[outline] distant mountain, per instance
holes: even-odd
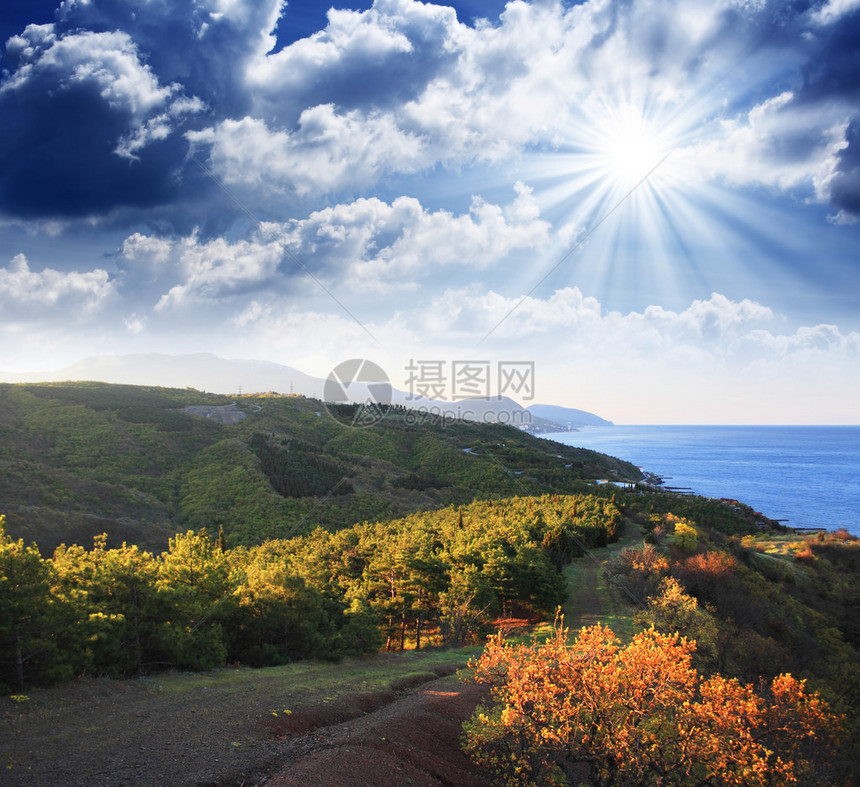
[[[323,380],[305,374],[291,367],[258,360],[228,360],[209,353],[174,355],[149,353],[147,354],[109,355],[86,358],[54,372],[15,374],[0,373],[0,381],[9,383],[28,382],[94,381],[110,383],[184,388],[189,387],[204,391],[229,395],[238,394],[240,390],[247,393],[272,391],[301,394],[308,397],[323,398]]]
[[[528,406],[528,411],[537,418],[545,419],[569,428],[574,428],[584,426],[613,426],[613,422],[604,419],[592,413],[574,408],[569,408],[553,405],[536,404]]]
[[[431,414],[444,413],[447,418],[457,418],[488,423],[495,422],[508,423],[517,426],[531,418],[523,407],[507,396],[466,398],[453,402],[414,397],[395,389],[392,393],[393,402],[416,410],[425,411]]]
[[[511,425],[533,434],[538,434],[569,431],[575,431],[577,426],[610,425],[610,422],[584,411],[560,407],[537,405],[563,413],[576,413],[582,416],[566,418],[562,421],[534,411],[533,406],[526,409],[508,397],[467,398],[456,402],[451,402],[428,400],[408,400],[399,392],[394,392],[394,400],[413,409],[425,410],[431,413],[439,413],[448,418],[459,418],[487,423],[503,423]]]
[[[89,357],[56,371],[21,374],[0,373],[0,383],[84,381],[194,389],[227,395],[272,391],[285,394],[293,393],[312,398],[325,399],[325,380],[308,375],[292,367],[270,362],[255,360],[225,359],[209,353],[174,355],[150,353]],[[442,416],[447,420],[458,418],[486,423],[496,422],[509,424],[533,433],[570,431],[582,426],[605,426],[613,423],[586,411],[558,406],[538,404],[525,408],[507,397],[469,398],[453,402],[412,397],[404,391],[392,389],[392,403]],[[364,401],[371,395],[366,384],[354,383],[349,387],[348,397],[356,401]]]

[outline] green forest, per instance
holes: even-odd
[[[90,549],[75,545],[58,547],[51,558],[42,558],[37,548],[3,534],[0,551],[0,674],[5,690],[23,690],[26,684],[44,684],[84,674],[124,677],[159,669],[208,669],[236,662],[260,667],[306,658],[336,658],[387,649],[419,648],[430,644],[463,645],[488,632],[490,622],[507,610],[537,618],[552,612],[567,597],[561,569],[575,554],[618,538],[622,513],[608,497],[555,495],[473,503],[385,522],[365,523],[333,532],[321,528],[291,540],[268,540],[256,546],[225,547],[222,530],[214,539],[206,530],[175,535],[166,551],[156,555],[131,544],[109,549],[101,535]]]
[[[472,424],[412,424],[396,412],[371,429],[346,429],[303,397],[244,397],[236,401],[248,417],[230,426],[184,412],[186,405],[225,405],[233,401],[197,392],[92,384],[0,386],[2,493],[0,497],[0,690],[11,694],[80,677],[126,678],[168,670],[206,670],[232,665],[267,667],[307,659],[331,661],[373,653],[481,644],[507,620],[550,621],[579,591],[575,567],[613,543],[612,559],[600,562],[601,577],[627,610],[622,627],[567,631],[559,620],[547,639],[510,645],[498,634],[473,666],[474,678],[490,685],[490,695],[467,725],[464,740],[471,757],[507,784],[851,784],[860,758],[860,541],[843,531],[799,536],[740,503],[673,494],[642,485],[624,488],[593,479],[640,480],[638,469],[619,460],[528,436],[510,427]],[[681,717],[701,733],[694,742],[677,733]],[[641,677],[649,673],[674,692],[663,695]],[[737,756],[715,757],[743,738]],[[745,707],[743,719],[718,709]]]

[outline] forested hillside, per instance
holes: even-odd
[[[850,784],[860,760],[860,541],[844,532],[799,536],[740,503],[590,482],[597,477],[637,479],[637,468],[603,455],[533,438],[510,427],[461,423],[433,424],[397,408],[373,428],[348,428],[328,416],[320,402],[299,397],[255,396],[231,400],[201,392],[88,384],[0,386],[0,691],[19,692],[80,676],[127,677],[169,669],[204,670],[229,664],[262,667],[311,658],[332,660],[378,652],[481,643],[506,618],[545,620],[575,597],[594,598],[600,583],[626,611],[619,639],[602,625],[567,634],[560,625],[546,642],[514,646],[497,635],[474,665],[476,678],[491,685],[490,698],[465,728],[468,752],[510,784]],[[577,560],[591,561],[591,585],[577,584]],[[622,537],[611,559],[594,557]]]
[[[78,545],[60,546],[51,558],[43,559],[35,548],[4,535],[0,518],[0,688],[21,690],[27,684],[45,684],[83,674],[122,677],[165,668],[207,669],[237,662],[253,666],[274,665],[308,657],[333,659],[385,649],[419,648],[428,644],[461,645],[479,640],[494,618],[515,608],[518,614],[539,617],[551,612],[568,596],[561,570],[575,555],[617,539],[622,523],[621,511],[609,497],[550,495],[536,498],[512,498],[413,514],[403,519],[357,525],[332,533],[319,527],[307,536],[230,549],[203,530],[172,537],[168,550],[157,555],[132,545],[109,549],[101,536],[90,550]]]
[[[13,692],[82,675],[119,677],[167,669],[207,669],[231,663],[263,667],[307,658],[332,659],[384,650],[478,643],[505,616],[545,618],[572,596],[595,592],[570,580],[570,561],[589,560],[626,530],[629,545],[602,569],[641,627],[655,630],[619,644],[608,629],[592,629],[527,647],[511,648],[497,637],[478,665],[478,677],[491,683],[496,704],[478,710],[468,729],[471,755],[517,784],[554,784],[561,770],[589,783],[652,783],[651,772],[672,769],[665,783],[682,785],[690,774],[718,773],[716,783],[781,784],[796,777],[806,784],[846,784],[858,755],[855,744],[860,693],[860,631],[857,626],[860,542],[844,533],[799,538],[791,533],[760,533],[755,512],[716,501],[647,491],[623,492],[604,485],[589,495],[548,495],[483,501],[330,531],[319,528],[305,536],[231,548],[206,530],[177,535],[160,555],[130,545],[111,549],[98,537],[93,547],[63,546],[47,559],[19,540],[0,536],[0,683]],[[693,743],[672,732],[678,706],[703,730]],[[582,713],[600,714],[599,728],[581,727]],[[742,719],[720,709],[739,702],[747,709]],[[540,686],[568,686],[581,688],[546,693]],[[713,751],[732,755],[715,761]]]
[[[348,428],[328,416],[321,401],[301,397],[245,396],[235,400],[246,418],[231,425],[184,412],[187,406],[231,404],[232,399],[197,391],[88,383],[0,385],[0,513],[6,513],[9,534],[36,542],[46,556],[60,543],[90,544],[95,535],[107,532],[109,546],[118,546],[124,541],[157,550],[165,549],[174,532],[223,526],[229,546],[305,534],[319,524],[333,530],[367,520],[392,519],[413,511],[469,502],[477,498],[585,490],[584,478],[638,479],[641,473],[633,465],[593,452],[533,438],[512,427],[462,422],[435,423],[430,419],[417,420],[398,408],[372,428]]]

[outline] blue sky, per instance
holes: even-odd
[[[0,371],[55,369],[82,357],[107,353],[198,352],[279,362],[321,377],[346,357],[373,358],[403,388],[410,360],[534,361],[536,400],[587,409],[625,423],[860,423],[860,0],[675,2],[464,2],[451,5],[392,0],[334,5],[273,0],[89,0],[4,3],[0,125]]]

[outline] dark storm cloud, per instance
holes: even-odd
[[[152,219],[180,231],[196,221],[183,217],[213,186],[188,159],[188,144],[181,134],[207,120],[247,109],[247,91],[240,89],[241,62],[266,43],[263,34],[278,2],[242,7],[236,18],[204,10],[203,4],[154,1],[142,4],[110,0],[98,3],[63,3],[54,24],[27,27],[7,42],[0,93],[0,212],[23,218],[66,218],[113,215],[114,221],[142,210],[179,206],[168,214],[158,210]]]
[[[846,212],[855,216],[860,216],[860,121],[855,119],[850,124],[846,134],[848,146],[840,152],[837,167],[837,173],[831,181],[831,198],[836,205]]]
[[[816,46],[803,70],[804,83],[798,94],[798,103],[813,105],[827,103],[844,104],[846,118],[851,118],[846,133],[847,146],[840,151],[829,186],[830,197],[833,204],[847,214],[860,217],[860,45],[860,9],[854,9],[816,31],[814,39]]]
[[[82,84],[62,88],[55,83],[42,84],[18,95],[5,95],[0,101],[0,132],[5,140],[0,152],[0,208],[10,214],[28,218],[85,216],[102,213],[118,206],[150,207],[173,200],[181,193],[177,183],[170,175],[170,167],[182,161],[186,144],[174,137],[149,145],[134,159],[125,158],[115,152],[118,141],[132,128],[130,113],[110,106],[99,94],[98,85]]]
[[[812,43],[807,61],[802,69],[803,85],[798,94],[798,101],[814,102],[826,99],[838,99],[852,102],[856,105],[860,97],[860,7],[852,12],[848,12],[832,23],[813,30],[811,37]]]
[[[30,28],[8,42],[5,59],[13,66],[0,87],[0,133],[5,141],[0,151],[0,209],[8,214],[26,218],[91,216],[103,214],[119,206],[149,207],[175,200],[181,192],[177,170],[182,164],[187,146],[173,133],[179,122],[202,111],[202,103],[184,95],[179,85],[163,83],[142,61],[132,38],[123,32],[80,32],[58,37],[48,25]]]

